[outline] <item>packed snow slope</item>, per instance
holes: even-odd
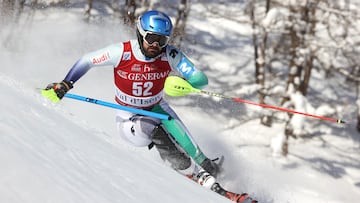
[[[191,181],[181,176],[155,159],[151,159],[142,150],[137,151],[111,138],[105,134],[79,123],[70,115],[55,109],[52,105],[44,106],[47,102],[42,99],[39,95],[14,79],[0,75],[0,90],[2,94],[2,100],[1,107],[2,111],[0,119],[1,132],[0,137],[1,159],[0,175],[0,202],[75,202],[157,202],[161,201],[170,202],[227,202],[224,198],[199,186]]]
[[[178,174],[162,163],[156,151],[145,148],[136,148],[123,141],[117,133],[114,119],[116,110],[65,98],[59,104],[53,104],[41,97],[37,88],[44,88],[49,82],[61,81],[71,66],[83,54],[110,44],[132,38],[134,31],[115,22],[101,22],[101,24],[87,24],[82,21],[80,11],[55,9],[39,11],[26,16],[15,24],[2,25],[0,36],[0,90],[1,94],[0,135],[0,202],[13,203],[38,202],[57,202],[62,203],[95,202],[99,203],[122,202],[229,202],[222,197],[207,190]],[[244,105],[221,102],[197,96],[190,96],[185,98],[169,99],[174,108],[187,125],[205,153],[211,157],[225,155],[224,172],[219,178],[219,182],[226,188],[237,192],[247,192],[262,202],[290,203],[301,202],[331,203],[354,202],[360,198],[360,161],[359,136],[352,126],[338,127],[332,124],[306,119],[307,122],[315,126],[308,131],[313,132],[313,138],[290,139],[290,154],[286,158],[279,156],[276,152],[283,137],[283,125],[275,124],[270,129],[259,124],[258,119],[240,123],[236,120],[258,112],[259,108],[248,108]],[[90,71],[76,83],[72,93],[113,102],[112,68],[99,68]],[[245,64],[238,58],[230,56],[236,52],[220,52],[198,44],[192,47],[197,51],[190,52],[197,64],[214,63],[207,71],[210,77],[210,86],[214,91],[221,90],[223,86],[214,86],[212,81],[219,81],[218,74],[234,64]],[[202,29],[214,22],[193,18],[188,27]],[[234,26],[227,26],[224,20],[224,29],[215,29],[211,32],[231,32]],[[233,83],[234,76],[229,74],[228,78],[221,77],[222,84]],[[241,76],[251,75],[253,71],[243,68]],[[229,118],[227,113],[219,110],[219,106],[237,116]],[[227,38],[223,33],[216,36],[221,40]],[[200,53],[204,53],[203,57],[198,57]],[[196,103],[200,105],[187,105]]]

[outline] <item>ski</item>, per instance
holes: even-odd
[[[187,177],[202,186],[211,190],[212,191],[217,193],[234,202],[239,203],[257,203],[258,201],[249,196],[247,193],[243,193],[239,194],[234,192],[229,191],[223,188],[216,180],[214,176],[205,171],[203,171],[196,175],[188,175]],[[224,160],[224,156],[222,156],[212,160],[214,162],[218,165],[219,169],[219,173],[223,173],[223,167],[222,167]]]
[[[217,182],[212,182],[211,184],[213,185],[209,186],[206,186],[207,182],[208,180],[213,178],[215,180],[211,175],[206,172],[205,172],[202,174],[197,175],[201,177],[197,177],[189,176],[188,177],[200,185],[210,189],[212,191],[217,193],[234,202],[239,203],[258,203],[258,201],[249,196],[247,193],[241,193],[241,194],[229,191],[225,189]],[[208,181],[211,182],[211,181],[212,180]]]
[[[240,194],[232,192],[229,191],[224,189],[219,183],[214,183],[211,188],[211,190],[225,197],[234,202],[239,203],[257,203],[258,201],[252,198],[246,193],[242,193]]]

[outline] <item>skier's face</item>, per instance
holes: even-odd
[[[155,42],[150,45],[144,40],[143,43],[143,47],[145,56],[152,58],[156,57],[157,56],[161,53],[162,49],[159,44],[158,42]]]

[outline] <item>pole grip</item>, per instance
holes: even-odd
[[[67,93],[63,96],[65,97],[73,99],[87,102],[104,106],[116,109],[118,109],[131,112],[133,113],[156,118],[163,120],[170,120],[172,119],[171,116],[163,114],[153,112],[145,110],[139,109],[134,108],[121,105],[108,102],[91,98],[78,95],[74,94]]]

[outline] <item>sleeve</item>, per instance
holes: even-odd
[[[79,59],[72,67],[67,74],[64,79],[64,81],[70,82],[72,84],[74,83],[89,71],[91,68],[96,67],[100,67],[107,66],[116,67],[120,62],[121,57],[123,52],[123,43],[121,43],[117,44],[111,45],[102,49],[89,53],[86,54]]]
[[[201,89],[205,87],[208,83],[208,79],[204,72],[201,71],[194,66],[194,65],[186,55],[182,52],[176,48],[170,45],[167,48],[167,54],[170,66],[171,66],[173,70],[175,70],[194,87],[197,88]]]

